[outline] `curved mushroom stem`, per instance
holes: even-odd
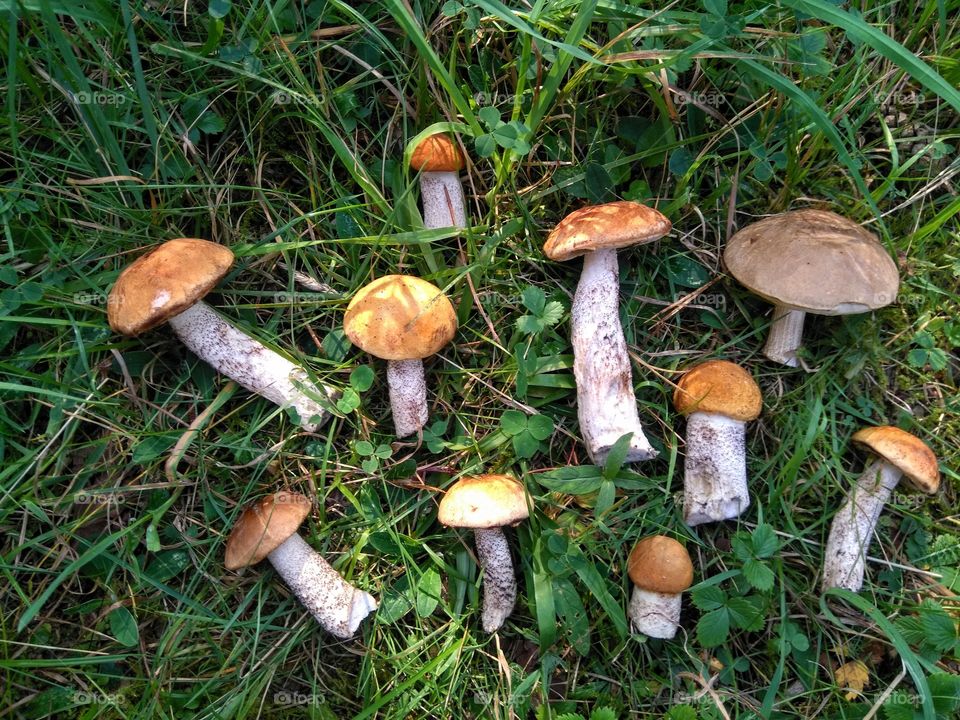
[[[670,639],[675,636],[679,623],[682,603],[681,594],[658,593],[645,590],[634,586],[628,610],[628,615],[634,628],[639,632],[651,637],[665,639]]]
[[[417,432],[427,423],[428,409],[426,397],[426,385],[422,360],[403,360],[401,361],[388,361],[387,368],[388,389],[396,435],[401,438]]]
[[[484,631],[491,633],[499,629],[505,620],[512,612],[516,601],[517,587],[507,538],[499,527],[485,529],[474,529],[475,541],[479,563],[484,573],[483,582],[483,597],[482,624]]]
[[[458,172],[451,171],[439,172],[427,172],[420,173],[420,181],[424,226],[431,229],[450,227],[466,227],[465,202],[463,191]]]
[[[898,468],[881,459],[876,459],[868,464],[835,516],[831,528],[824,556],[822,588],[841,587],[857,592],[861,589],[865,572],[866,555],[880,514],[902,474]]]
[[[266,556],[294,593],[325,630],[338,637],[345,639],[353,635],[363,619],[377,608],[377,602],[372,596],[348,583],[317,553],[295,532],[291,537]]]
[[[796,353],[802,342],[802,337],[805,315],[804,311],[793,309],[780,305],[774,305],[773,319],[763,351],[764,355],[772,361],[792,367],[797,367],[799,363]]]
[[[586,448],[593,463],[602,465],[615,442],[624,434],[633,433],[626,463],[654,458],[657,454],[644,435],[638,414],[627,347],[619,317],[619,277],[616,250],[606,249],[585,254],[583,268],[574,299],[571,314],[571,337],[574,354],[574,370],[577,389],[578,417]]]
[[[168,320],[176,334],[186,346],[200,358],[247,389],[282,407],[294,407],[299,417],[299,424],[308,431],[313,431],[329,418],[329,413],[315,397],[335,398],[336,392],[330,388],[314,386],[303,369],[230,324],[203,302],[197,302],[186,310]]]
[[[716,413],[694,412],[687,418],[686,441],[686,455],[684,463],[684,514],[686,524],[693,526],[708,522],[722,521],[738,517],[750,504],[747,482],[745,452],[745,423]]]

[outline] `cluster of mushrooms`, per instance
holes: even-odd
[[[629,435],[626,463],[640,462],[657,456],[641,427],[626,341],[620,324],[618,249],[656,241],[671,232],[671,222],[657,210],[635,202],[620,201],[578,209],[562,220],[548,236],[543,251],[552,260],[584,259],[570,314],[579,428],[589,460],[601,466],[618,440]],[[180,238],[161,244],[122,271],[108,299],[108,319],[113,330],[134,337],[167,321],[189,350],[245,388],[288,410],[306,431],[315,431],[328,417],[337,393],[277,350],[240,330],[201,300],[230,270],[234,257],[229,249],[205,240]],[[805,314],[836,315],[867,312],[893,302],[899,282],[896,266],[875,237],[857,224],[829,211],[805,209],[772,216],[744,228],[730,239],[723,255],[726,268],[740,283],[775,306],[764,353],[769,360],[796,368]],[[712,359],[686,369],[674,387],[674,409],[686,419],[683,514],[687,526],[735,519],[751,504],[746,465],[746,423],[762,414],[762,391],[747,370],[725,359]],[[374,280],[354,294],[344,315],[344,331],[354,345],[387,363],[387,382],[395,433],[400,438],[419,434],[428,418],[427,386],[423,360],[440,351],[457,332],[457,314],[443,290],[420,278],[390,274]],[[321,626],[338,638],[350,638],[378,603],[372,595],[346,582],[298,532],[312,509],[312,501],[296,492],[281,490],[249,506],[236,521],[226,544],[225,567],[233,571],[268,559]],[[825,555],[821,586],[861,589],[869,544],[882,508],[902,476],[923,492],[936,493],[940,482],[936,456],[919,438],[895,427],[867,427],[852,437],[874,456],[834,517]],[[508,474],[489,474],[459,478],[445,493],[438,506],[438,521],[446,526],[473,530],[478,563],[483,571],[482,627],[494,633],[512,612],[518,591],[505,528],[528,518],[533,505],[522,483]],[[627,571],[635,587],[627,609],[634,629],[651,637],[672,639],[680,625],[681,593],[693,583],[694,566],[684,545],[669,536],[653,535],[639,540],[628,557]],[[446,134],[425,137],[412,152],[411,167],[419,173],[424,221],[427,228],[466,227],[465,202],[459,175],[465,157]]]

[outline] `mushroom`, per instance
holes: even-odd
[[[692,585],[693,568],[690,556],[682,544],[672,538],[655,534],[642,539],[635,545],[628,559],[628,574],[635,586],[629,604],[628,615],[634,628],[639,632],[655,638],[670,639],[674,637],[679,624],[681,608],[681,593]]]
[[[507,538],[501,528],[507,525],[515,525],[529,516],[524,487],[511,475],[482,475],[464,477],[448,489],[439,505],[438,520],[447,527],[473,528],[479,566],[483,569],[483,596],[482,625],[485,632],[496,632],[511,613],[516,601],[517,587]]]
[[[453,338],[458,325],[453,306],[440,289],[428,282],[417,277],[402,275],[388,275],[375,280],[359,290],[349,304],[344,319],[345,333],[353,344],[372,355],[388,361],[387,374],[390,401],[397,437],[403,437],[418,432],[426,423],[428,413],[424,373],[422,360],[437,352]]]
[[[279,491],[255,503],[244,512],[236,522],[227,542],[225,556],[225,565],[228,571],[254,565],[267,558],[294,593],[325,630],[342,639],[350,638],[360,625],[361,621],[377,608],[377,602],[372,596],[348,583],[317,553],[297,534],[297,530],[310,511],[311,503],[304,495],[288,491]]]
[[[805,314],[836,315],[859,314],[888,305],[896,299],[899,283],[897,267],[875,236],[854,222],[832,212],[814,209],[804,209],[772,216],[747,226],[731,237],[724,252],[724,262],[730,273],[749,290],[774,304],[773,320],[763,352],[768,359],[792,367],[799,365],[796,353],[801,343]]]
[[[166,242],[148,251],[121,272],[108,298],[108,321],[113,330],[129,336],[136,336],[167,321],[181,341],[200,358],[247,389],[282,407],[293,407],[299,418],[299,425],[312,432],[328,418],[329,414],[318,398],[334,398],[336,393],[330,388],[319,388],[309,380],[306,371],[232,325],[201,300],[229,270],[234,258],[233,253],[226,247],[201,239],[177,238]]]
[[[853,435],[853,441],[876,455],[867,465],[833,520],[825,552],[822,585],[824,590],[834,587],[841,587],[857,592],[861,589],[865,572],[866,555],[881,511],[902,476],[916,489],[929,494],[937,493],[940,477],[936,456],[928,446],[914,435],[898,428],[889,426],[866,427]]]
[[[745,451],[745,423],[758,417],[762,408],[761,390],[747,371],[732,362],[720,360],[709,360],[693,367],[684,374],[677,385],[673,398],[676,410],[687,417],[684,471],[684,515],[686,524],[693,526],[707,522],[728,520],[739,516],[750,504],[747,482]]]
[[[626,463],[654,458],[657,454],[645,437],[639,419],[627,347],[619,317],[619,275],[616,252],[618,248],[650,242],[667,234],[671,228],[671,222],[656,210],[634,202],[620,201],[576,210],[561,221],[549,235],[543,249],[548,258],[561,262],[584,255],[583,268],[571,309],[571,337],[573,348],[579,422],[589,457],[594,464],[603,465],[610,449],[621,436],[632,432]]]
[[[411,156],[410,165],[412,169],[420,172],[419,178],[423,208],[423,217],[425,228],[432,229],[450,227],[466,227],[465,202],[463,191],[458,172],[465,166],[464,158],[458,146],[448,135],[441,133],[428,136],[418,143]]]

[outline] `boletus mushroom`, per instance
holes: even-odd
[[[896,299],[899,283],[897,267],[875,236],[856,223],[833,212],[815,209],[804,209],[771,216],[747,226],[731,237],[724,252],[724,263],[731,274],[745,287],[774,305],[772,322],[763,353],[769,360],[792,367],[798,367],[797,351],[801,344],[805,313],[833,316],[864,313],[888,305]]]
[[[628,573],[634,585],[628,611],[628,615],[634,628],[639,632],[651,637],[665,639],[673,638],[679,625],[682,604],[681,593],[692,585],[693,567],[689,554],[682,544],[670,537],[655,534],[642,539],[635,545],[628,559]]]
[[[419,431],[427,421],[426,385],[422,360],[436,353],[453,338],[458,325],[453,306],[440,289],[428,282],[417,277],[402,275],[388,275],[375,280],[359,290],[349,304],[344,319],[345,333],[352,343],[370,354],[387,361],[387,376],[390,401],[397,437],[405,437]]]
[[[548,236],[543,249],[550,259],[564,261],[583,256],[583,267],[571,310],[571,340],[573,347],[579,423],[588,454],[593,463],[602,465],[615,442],[624,434],[633,433],[626,461],[633,462],[654,458],[657,454],[645,437],[639,418],[626,342],[619,317],[619,275],[617,249],[653,241],[666,235],[671,229],[671,222],[656,210],[635,202],[620,201],[578,209],[563,219]]]
[[[342,639],[351,638],[364,618],[377,609],[377,601],[370,595],[347,582],[296,532],[309,513],[312,504],[304,495],[288,491],[279,491],[253,504],[237,520],[226,544],[225,567],[232,570],[254,565],[267,558],[297,597],[325,630]]]
[[[229,270],[235,256],[228,248],[203,239],[179,238],[163,243],[140,257],[121,272],[108,297],[108,320],[112,329],[125,335],[136,336],[167,321],[181,341],[200,358],[247,389],[284,408],[290,407],[295,410],[304,429],[312,432],[330,416],[318,398],[333,398],[337,394],[332,389],[316,386],[309,378],[305,370],[232,325],[201,300]]]
[[[936,455],[924,442],[910,433],[892,426],[878,426],[861,429],[853,435],[853,441],[874,455],[849,493],[833,520],[825,552],[822,582],[823,590],[838,586],[858,593],[863,583],[867,552],[881,511],[902,477],[917,490],[932,495],[939,489],[940,477]]]
[[[745,423],[757,418],[762,408],[761,390],[747,371],[732,362],[720,360],[708,360],[689,369],[678,382],[673,399],[676,410],[687,417],[684,471],[684,520],[689,525],[694,526],[702,523],[732,519],[740,515],[750,504],[746,468]]]
[[[478,562],[483,574],[482,627],[488,633],[495,632],[512,612],[516,601],[517,587],[509,546],[502,527],[516,524],[529,517],[529,513],[524,488],[515,478],[509,475],[465,476],[448,489],[439,505],[438,518],[443,525],[456,528],[468,528],[474,531]]]
[[[465,165],[464,158],[458,146],[447,134],[440,133],[426,137],[417,144],[411,156],[410,165],[413,170],[420,172],[419,178],[424,225],[429,229],[452,227],[466,227],[465,200],[459,173]]]

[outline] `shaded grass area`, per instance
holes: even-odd
[[[856,13],[818,2],[538,3],[509,11],[499,3],[212,2],[208,5],[38,2],[0,10],[5,44],[0,345],[2,708],[11,717],[552,717],[607,706],[623,717],[866,717],[948,717],[957,707],[957,362],[960,302],[956,183],[958,40],[956,3],[859,4]],[[135,340],[116,337],[106,324],[106,295],[119,270],[148,246],[176,236],[205,237],[232,247],[239,259],[209,301],[250,333],[299,361],[324,383],[348,389],[356,366],[370,364],[377,378],[357,407],[310,436],[273,407],[226,383],[161,328]],[[675,224],[669,239],[621,254],[622,315],[644,424],[661,457],[609,477],[564,469],[588,462],[578,439],[568,321],[579,265],[546,262],[540,249],[546,234],[569,210],[619,197],[655,203]],[[760,354],[770,308],[722,274],[720,255],[730,232],[768,214],[811,204],[869,223],[899,263],[902,288],[895,304],[867,316],[809,319],[804,354],[810,373],[771,366]],[[670,401],[677,369],[712,356],[748,366],[764,390],[765,409],[747,434],[753,506],[737,523],[686,528],[681,518],[683,427]],[[372,278],[394,272],[419,274],[448,291],[462,325],[455,342],[427,364],[432,419],[420,448],[392,438],[383,364],[348,346],[341,317],[352,294]],[[240,575],[222,569],[224,539],[243,506],[282,485],[317,499],[302,535],[349,580],[378,596],[382,608],[350,643],[322,634],[267,564]],[[819,594],[817,579],[830,520],[864,460],[848,441],[859,426],[896,423],[925,439],[940,457],[945,487],[929,503],[899,492],[880,522],[862,599]],[[458,476],[482,470],[522,476],[538,510],[512,534],[521,600],[504,629],[492,639],[479,630],[479,582],[471,537],[436,523],[438,495]],[[627,634],[625,557],[639,538],[657,531],[679,538],[693,555],[696,587],[684,600],[683,632],[670,643]],[[472,229],[423,231],[415,179],[402,165],[407,141],[432,123],[454,122],[470,158],[464,180]],[[862,660],[869,680],[862,696],[847,696],[836,670]],[[509,412],[550,419],[550,437],[517,437]],[[175,444],[200,417],[199,432],[182,452]],[[903,45],[879,44],[869,27]]]

